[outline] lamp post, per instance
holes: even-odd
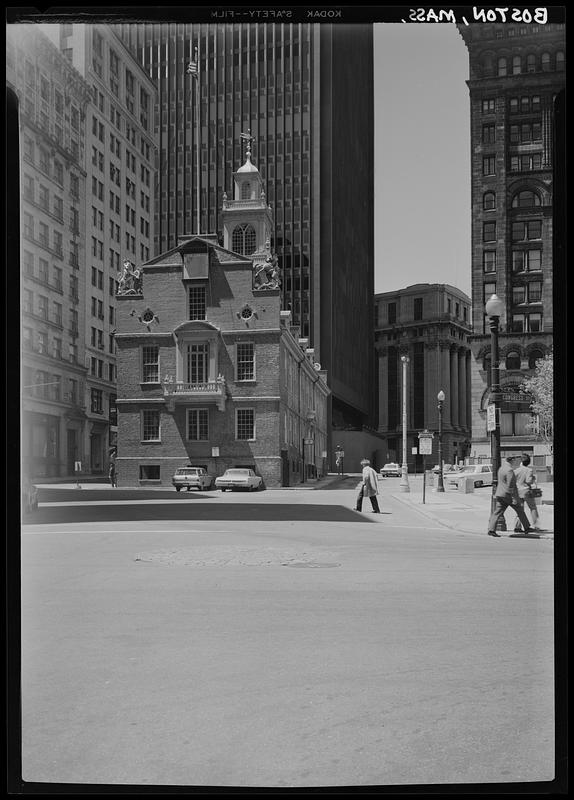
[[[438,452],[439,470],[437,482],[436,492],[444,492],[443,469],[442,442],[442,416],[443,404],[445,399],[445,395],[444,391],[440,390],[437,396],[438,406]]]
[[[402,408],[402,464],[400,488],[402,492],[410,492],[410,488],[408,480],[407,451],[407,369],[410,358],[406,355],[402,355],[401,360],[403,367],[403,385]]]
[[[494,293],[485,304],[485,311],[489,318],[491,337],[491,383],[490,400],[494,407],[494,423],[491,430],[491,456],[493,476],[493,483],[491,503],[491,508],[494,508],[494,498],[497,486],[498,471],[501,463],[500,448],[500,405],[501,395],[500,391],[499,350],[498,338],[500,317],[504,309],[503,301]]]

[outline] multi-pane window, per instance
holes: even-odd
[[[494,97],[489,99],[482,99],[482,113],[495,113],[495,101]]]
[[[189,289],[189,320],[204,320],[206,317],[206,286],[191,286]]]
[[[511,156],[510,163],[511,171],[524,172],[538,170],[542,168],[542,153],[533,153],[523,155]]]
[[[141,437],[142,441],[159,441],[160,437],[160,412],[156,409],[142,409],[141,424]]]
[[[483,210],[495,210],[496,206],[496,193],[488,191],[484,193],[483,198]]]
[[[541,302],[542,298],[542,283],[539,281],[533,281],[528,284],[528,302],[533,303],[537,303]]]
[[[103,391],[99,389],[91,388],[91,412],[100,414],[103,413]]]
[[[155,383],[159,382],[159,347],[156,345],[147,345],[142,348],[142,383]]]
[[[208,419],[209,419],[208,409],[189,409],[187,413],[187,439],[195,441],[207,441],[209,437]]]
[[[494,175],[496,172],[496,160],[495,156],[487,156],[483,158],[483,169],[482,171],[483,175]]]
[[[387,307],[388,317],[388,324],[395,324],[397,319],[397,306],[396,302],[389,302]]]
[[[195,384],[206,383],[208,379],[209,355],[209,348],[207,343],[197,343],[193,344],[189,344],[186,349],[186,382]]]
[[[540,332],[542,329],[542,317],[541,313],[536,312],[529,314],[513,314],[512,317],[511,328],[512,332],[522,333],[523,332]]]
[[[486,242],[496,241],[496,222],[484,222],[483,225],[483,241]]]
[[[513,272],[534,271],[541,270],[542,266],[541,261],[542,251],[538,249],[532,250],[517,250],[512,252],[512,258]]]
[[[255,422],[254,409],[236,409],[236,440],[255,440]]]
[[[539,195],[535,192],[530,190],[525,190],[515,194],[512,200],[512,208],[519,208],[540,206],[541,202]]]
[[[237,343],[237,381],[249,381],[255,379],[255,351],[253,343]]]
[[[423,320],[423,298],[414,298],[414,320]]]
[[[526,143],[534,141],[538,141],[542,139],[542,126],[540,122],[530,122],[519,124],[511,125],[509,131],[509,138],[511,143]]]
[[[482,126],[482,142],[485,144],[494,144],[496,137],[496,126],[490,123]]]
[[[232,234],[232,250],[237,253],[245,255],[249,255],[254,252],[256,245],[256,232],[252,225],[245,223],[235,227]]]
[[[515,222],[512,223],[512,241],[518,241],[540,239],[542,234],[542,220],[531,220],[533,221]]]

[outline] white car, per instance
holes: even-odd
[[[391,462],[386,464],[380,469],[380,473],[381,477],[402,477],[402,468],[396,462]]]
[[[254,473],[254,469],[244,468],[230,468],[221,476],[216,478],[214,485],[222,491],[238,489],[245,489],[249,491],[254,491],[260,489],[262,485],[262,478]]]
[[[459,482],[471,477],[474,478],[474,487],[477,488],[484,486],[492,485],[493,479],[492,464],[475,464],[465,466],[461,468],[456,472],[451,473],[444,477],[444,481],[447,486],[453,486],[458,488]]]
[[[186,466],[178,468],[172,478],[172,483],[178,493],[183,487],[190,491],[191,488],[195,488],[200,491],[212,489],[214,481],[213,476],[209,475],[203,467]]]

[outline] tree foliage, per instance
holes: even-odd
[[[523,392],[527,393],[532,397],[531,410],[537,417],[537,431],[547,444],[552,453],[553,435],[554,405],[553,398],[553,354],[549,353],[537,361],[534,374],[524,380],[521,387]]]

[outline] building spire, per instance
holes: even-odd
[[[240,137],[247,142],[246,147],[246,162],[251,162],[251,144],[255,138],[251,135],[251,131],[252,130],[248,129],[247,133],[240,132]]]

